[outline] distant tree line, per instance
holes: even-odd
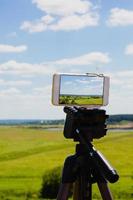
[[[36,119],[38,120],[0,120],[0,125],[64,125],[65,121],[64,119],[50,120]],[[114,124],[119,123],[122,121],[129,121],[133,122],[133,114],[123,114],[119,115],[110,115],[108,119],[107,118],[107,122],[110,124]]]
[[[122,114],[120,115],[110,115],[107,121],[108,121],[109,124],[120,123],[118,122],[125,121],[133,121],[133,115],[131,114]]]
[[[63,125],[65,121],[64,119],[59,119],[61,120],[42,120],[41,124],[42,123],[44,125]]]
[[[118,114],[120,115],[110,115],[108,119],[107,120],[108,123],[111,124],[120,123],[122,121],[131,121],[132,123],[133,119],[133,115],[131,114],[120,114],[122,115]],[[50,125],[54,124],[55,125],[60,125],[58,124],[64,125],[65,121],[66,120],[60,119],[62,120],[44,120],[44,123],[42,124],[46,125]]]
[[[25,120],[27,119],[23,120],[18,120],[14,119],[16,120],[0,120],[0,125],[10,125],[10,126],[14,125],[12,126],[17,125],[63,125],[64,123],[64,119],[54,120],[44,120],[42,119],[38,120],[40,119],[34,120],[29,120],[31,119]]]

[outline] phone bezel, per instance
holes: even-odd
[[[103,82],[104,80],[103,93],[103,103],[100,105],[78,105],[72,104],[67,106],[82,106],[90,108],[97,108],[108,105],[109,97],[109,77],[107,76],[105,76],[97,74],[69,74],[62,73],[60,74],[54,74],[53,76],[52,93],[52,104],[58,106],[66,106],[66,104],[59,104],[60,87],[60,83],[61,77],[62,75],[75,76],[89,76],[96,77],[100,76],[98,77],[102,77],[104,78]]]

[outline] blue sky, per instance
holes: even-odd
[[[57,72],[80,73],[92,72],[97,73],[103,73],[111,78],[110,90],[109,105],[105,108],[109,114],[128,113],[133,113],[133,23],[133,2],[130,0],[114,0],[110,1],[102,0],[42,0],[15,0],[11,1],[7,0],[1,0],[0,9],[0,98],[0,119],[7,119],[40,118],[49,119],[62,118],[64,114],[61,107],[56,107],[51,105],[51,93],[52,75]]]

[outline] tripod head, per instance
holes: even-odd
[[[107,130],[106,125],[106,120],[108,117],[108,115],[106,115],[106,111],[105,110],[95,109],[89,109],[82,107],[66,107],[68,106],[64,107],[64,112],[67,114],[64,129],[64,136],[67,138],[71,138],[75,140],[73,141],[79,141],[79,137],[77,135],[76,131],[78,130],[87,141],[91,141],[95,138],[97,139],[102,137],[105,135],[106,135]]]
[[[66,120],[64,128],[64,136],[67,138],[71,138],[75,140],[73,141],[79,141],[79,143],[76,148],[77,155],[82,155],[87,156],[90,161],[90,162],[94,168],[96,168],[105,179],[112,183],[116,182],[119,178],[119,177],[116,171],[108,162],[100,152],[95,150],[92,145],[91,142],[94,138],[98,139],[106,135],[107,130],[106,125],[106,119],[109,117],[106,114],[105,110],[93,109],[92,110],[82,107],[64,107],[64,112],[67,113]]]

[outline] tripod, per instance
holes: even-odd
[[[97,121],[99,113],[94,111],[91,112],[85,109],[73,108],[74,109],[66,107],[64,111],[68,114],[67,116],[66,123],[64,129],[64,133],[65,137],[69,138],[73,138],[80,143],[76,145],[76,153],[73,155],[66,158],[63,169],[62,176],[61,184],[57,196],[57,200],[67,200],[73,184],[74,185],[73,198],[75,200],[92,200],[92,184],[97,183],[100,192],[103,200],[114,200],[108,186],[107,181],[113,183],[117,181],[119,177],[115,170],[111,166],[108,162],[99,151],[96,151],[91,142],[92,141],[92,136],[91,132],[95,132],[92,128],[94,125],[93,123]],[[89,123],[89,129],[85,128],[85,123],[83,123],[84,119],[81,124],[79,121],[80,117],[85,117],[98,113],[95,119],[94,115],[91,124],[92,126],[90,130],[90,125]],[[89,130],[89,134],[85,134],[83,130]],[[67,135],[66,131],[71,129],[71,133]],[[78,126],[74,119],[78,120]],[[104,114],[104,118],[106,117]],[[100,125],[101,128],[101,122]],[[101,117],[101,112],[100,115]],[[100,136],[95,136],[98,137]],[[91,137],[91,141],[90,140]]]

